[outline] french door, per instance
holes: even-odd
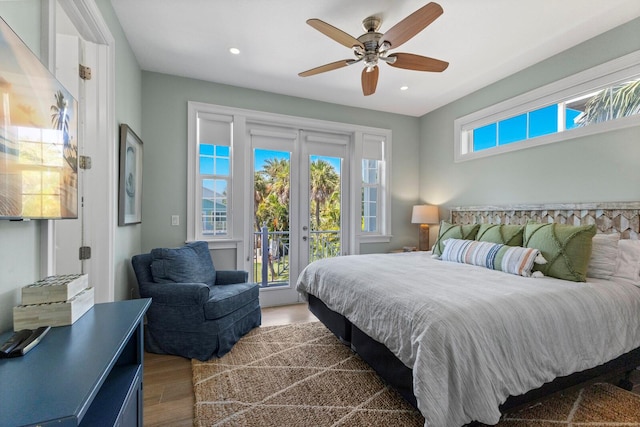
[[[250,279],[261,284],[261,306],[268,306],[294,303],[300,300],[295,288],[297,277],[304,267],[312,261],[347,253],[346,245],[348,232],[348,154],[350,136],[298,130],[249,125],[253,181],[253,233],[252,238],[253,258]]]

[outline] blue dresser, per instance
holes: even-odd
[[[110,303],[97,304],[72,325],[52,328],[39,344],[23,357],[11,359],[0,359],[0,426],[20,426],[27,425],[50,426],[142,426],[143,403],[142,388],[143,362],[143,323],[144,315],[150,304],[150,298]],[[13,332],[8,332],[0,335],[0,342],[4,342]]]

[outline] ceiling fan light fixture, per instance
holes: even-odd
[[[240,54],[240,50],[238,48],[232,47],[228,49],[231,54],[238,55]]]
[[[442,72],[448,67],[449,62],[410,53],[388,53],[392,48],[396,49],[429,25],[443,13],[442,7],[438,3],[431,2],[414,12],[393,26],[383,34],[378,32],[382,19],[378,16],[371,16],[362,21],[363,27],[366,32],[357,38],[317,18],[313,18],[305,21],[312,27],[335,41],[352,50],[356,59],[336,61],[301,73],[298,76],[305,77],[344,67],[362,61],[364,65],[361,75],[363,94],[367,96],[374,94],[376,89],[379,73],[378,62],[382,61],[396,68],[429,72]],[[400,90],[407,90],[408,86],[403,86]]]

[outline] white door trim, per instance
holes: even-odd
[[[100,254],[100,261],[95,263],[93,281],[99,280],[102,288],[105,292],[100,302],[114,301],[114,280],[115,274],[114,263],[115,224],[117,206],[115,189],[117,136],[115,114],[115,41],[94,0],[59,0],[60,4],[82,37],[86,40],[103,46],[105,63],[100,64],[101,72],[93,76],[99,86],[99,92],[104,95],[100,109],[100,121],[104,126],[100,133],[99,145],[105,149],[106,157],[92,160],[106,162],[106,176],[100,178],[106,183],[108,208],[94,216],[96,236],[93,240],[93,245],[101,245],[93,250],[94,254]],[[55,38],[56,34],[55,21],[56,0],[41,0],[42,12],[42,33],[41,42],[43,59],[50,69],[55,66]],[[41,238],[42,275],[52,275],[55,237],[55,221],[49,221],[42,227]]]

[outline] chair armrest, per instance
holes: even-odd
[[[209,298],[209,287],[203,283],[165,283],[143,282],[139,284],[140,297],[151,297],[153,302],[165,305],[179,306],[192,305],[202,306]]]
[[[248,279],[248,272],[241,270],[216,270],[216,278],[215,285],[224,285],[240,283],[246,283]]]

